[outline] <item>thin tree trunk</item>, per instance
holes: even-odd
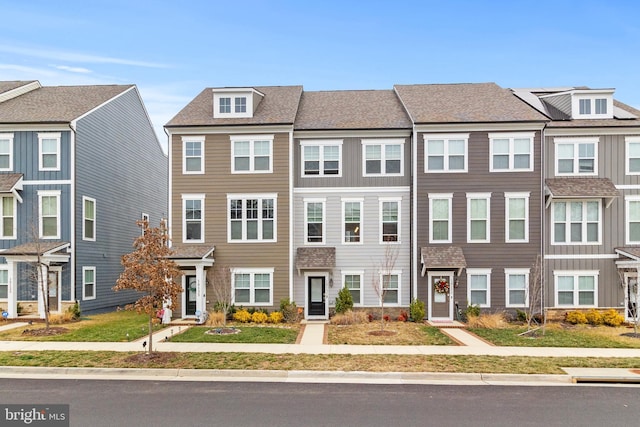
[[[152,315],[149,315],[149,335],[148,339],[149,349],[149,353],[152,353],[153,349],[152,339],[153,329],[153,319]]]

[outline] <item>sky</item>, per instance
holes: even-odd
[[[168,141],[162,127],[204,88],[232,86],[301,85],[307,90],[392,89],[394,84],[420,84],[494,82],[505,88],[586,86],[594,88],[616,88],[614,98],[640,109],[640,3],[636,0],[576,1],[552,0],[439,0],[339,1],[329,0],[261,1],[181,0],[91,0],[0,0],[0,80],[38,80],[44,85],[137,84],[164,150]]]

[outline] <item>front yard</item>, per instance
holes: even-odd
[[[348,325],[328,325],[328,344],[335,344],[366,345],[455,345],[455,343],[438,329],[424,324],[409,322],[393,322],[387,323],[384,330],[389,334],[377,334],[381,330],[379,321],[374,322]]]

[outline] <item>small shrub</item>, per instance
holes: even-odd
[[[399,316],[397,317],[397,321],[404,322],[406,322],[408,319],[408,314],[405,310],[401,310]]]
[[[346,325],[366,323],[370,321],[367,313],[360,311],[355,311],[349,310],[343,313],[337,314],[330,319],[331,324],[340,325]]]
[[[416,322],[422,322],[425,316],[426,311],[425,310],[425,302],[417,299],[414,299],[410,304],[410,315],[411,319]]]
[[[348,288],[343,287],[339,292],[336,298],[335,303],[335,309],[336,313],[340,314],[352,309],[354,304],[352,296]]]
[[[268,319],[268,315],[265,313],[261,311],[255,311],[251,316],[251,321],[254,323],[260,323],[258,324],[266,323]]]
[[[586,313],[585,314],[586,319],[588,323],[595,326],[603,324],[603,316],[601,312],[597,310],[592,308]]]
[[[375,319],[373,314],[369,313],[368,312],[367,317],[368,321],[371,322]]]
[[[464,313],[467,318],[470,317],[479,317],[481,313],[481,309],[479,305],[470,305],[465,309]]]
[[[278,311],[274,311],[269,314],[268,318],[268,322],[271,323],[275,324],[280,323],[282,322],[284,317],[282,313]]]
[[[606,326],[618,327],[624,323],[624,316],[614,309],[611,309],[604,312],[602,316],[603,322]]]
[[[209,315],[206,322],[206,325],[209,326],[215,327],[216,326],[221,326],[224,324],[225,316],[223,312],[219,311],[212,311],[214,312],[209,312]]]
[[[520,322],[526,322],[527,320],[527,314],[526,312],[522,310],[516,309],[516,320]]]
[[[55,313],[49,315],[49,322],[52,324],[61,324],[70,322],[74,320],[73,313],[69,311],[64,312],[59,314]]]
[[[235,320],[242,323],[247,323],[251,321],[252,317],[248,310],[244,309],[239,309],[234,313],[233,318]]]
[[[587,322],[587,318],[585,314],[579,311],[570,311],[565,314],[565,322],[572,324],[586,324]]]
[[[73,306],[70,306],[67,310],[72,316],[73,320],[77,320],[81,318],[81,313],[80,306],[78,301],[76,301]]]
[[[280,312],[282,313],[284,322],[289,323],[296,323],[299,319],[299,312],[297,307],[295,303],[290,301],[288,297],[280,301]]]

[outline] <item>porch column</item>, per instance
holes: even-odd
[[[196,312],[204,313],[206,309],[206,279],[204,273],[204,269],[203,265],[199,264],[196,267]]]
[[[8,270],[8,292],[7,299],[8,297],[7,308],[8,318],[13,319],[18,317],[17,308],[17,291],[18,293],[17,285],[18,281],[16,280],[17,276],[17,265],[15,262],[7,260]]]
[[[38,269],[37,285],[38,291],[38,313],[40,318],[43,319],[45,318],[45,298],[48,298],[48,266],[45,264],[41,264]]]

